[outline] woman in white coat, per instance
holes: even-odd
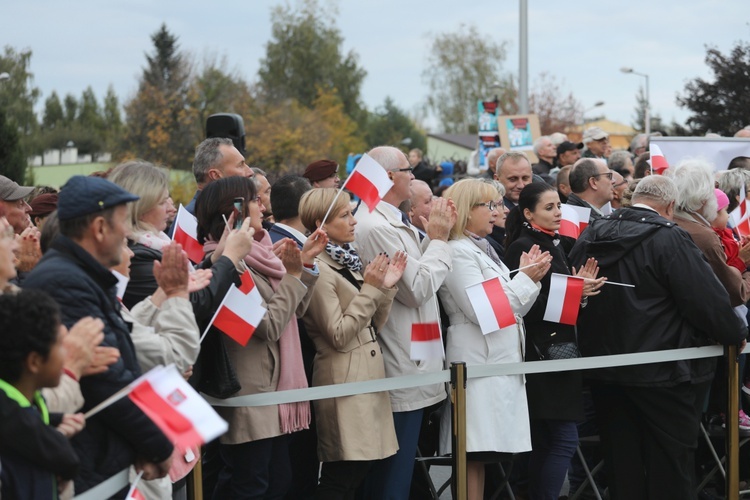
[[[448,275],[439,291],[443,306],[450,320],[447,336],[446,356],[448,362],[463,361],[471,365],[523,362],[524,329],[522,317],[533,304],[540,291],[539,280],[548,272],[551,259],[548,252],[542,253],[538,247],[532,248],[521,262],[521,267],[536,264],[517,273],[511,278],[509,270],[502,262],[485,238],[491,231],[498,217],[506,216],[502,206],[496,202],[497,192],[493,186],[476,179],[467,179],[454,184],[444,195],[454,201],[458,214],[456,223],[452,229],[449,242],[453,257],[453,272]],[[484,463],[472,459],[472,452],[501,452],[512,453],[529,451],[531,447],[528,409],[523,374],[470,379],[467,385],[467,445],[468,457],[467,472],[470,499],[482,499],[484,486]],[[499,277],[516,319],[516,324],[483,335],[466,291],[466,287]],[[441,431],[441,450],[449,450],[449,433]]]

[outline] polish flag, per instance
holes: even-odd
[[[750,236],[750,210],[748,206],[749,204],[747,200],[743,200],[729,215],[729,225],[737,231],[740,236]]]
[[[611,215],[613,211],[613,209],[611,203],[612,202],[608,202],[600,208],[600,212],[601,212],[603,216]]]
[[[204,254],[203,247],[198,241],[197,236],[197,219],[191,214],[180,204],[174,226],[175,226],[173,237],[173,241],[179,243],[186,252],[189,259],[194,263],[200,263],[203,259]]]
[[[649,150],[650,152],[650,163],[653,174],[662,175],[665,170],[669,168],[669,165],[659,146],[656,144],[650,144]]]
[[[580,234],[588,225],[591,209],[586,207],[582,207],[566,204],[562,204],[561,207],[562,216],[559,230],[559,234],[565,236],[577,239]]]
[[[410,355],[410,359],[416,361],[424,361],[434,359],[438,359],[443,360],[445,356],[441,335],[440,328],[437,322],[431,323],[416,323],[412,325]]]
[[[583,291],[584,279],[569,276],[556,273],[552,273],[546,309],[543,319],[546,321],[570,325],[575,325],[576,323]]]
[[[393,184],[384,168],[367,154],[365,153],[359,161],[349,177],[345,182],[341,189],[345,187],[361,199],[368,206],[370,213],[374,210],[376,206],[391,188]]]
[[[246,268],[241,276],[241,284],[239,290],[250,298],[252,298],[258,305],[262,305],[262,298],[256,286],[249,270]]]
[[[146,500],[144,495],[136,488],[134,483],[133,485],[126,496],[126,500]]]
[[[231,285],[221,304],[214,315],[206,330],[213,326],[223,332],[242,346],[246,346],[258,325],[264,317],[266,310],[251,292],[246,294],[234,285]]]
[[[466,287],[466,292],[473,309],[477,318],[481,331],[485,335],[516,324],[516,319],[509,301],[504,291],[499,277]]]
[[[178,449],[185,449],[209,442],[227,431],[228,425],[200,395],[193,389],[172,364],[166,367],[159,366],[150,371],[136,381],[128,396],[160,429]]]

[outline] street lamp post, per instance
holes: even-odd
[[[644,129],[645,133],[648,137],[650,134],[650,108],[649,85],[649,78],[648,74],[636,72],[633,68],[626,67],[622,67],[620,71],[627,74],[632,74],[644,77],[645,79],[645,89],[646,105],[644,115],[644,122],[645,120]]]
[[[586,120],[585,115],[596,108],[603,106],[606,103],[603,101],[598,101],[595,103],[589,108],[583,111],[582,116],[584,126],[586,122]]]

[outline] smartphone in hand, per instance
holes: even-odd
[[[234,229],[238,229],[241,228],[243,222],[247,216],[247,206],[244,197],[236,197],[233,201],[235,220],[234,225]]]

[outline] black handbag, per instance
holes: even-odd
[[[241,387],[234,368],[221,338],[223,334],[212,328],[202,343],[200,353],[194,368],[190,382],[197,390],[217,399],[225,399],[239,392]]]
[[[540,349],[535,343],[534,346],[540,360],[547,360],[570,359],[580,358],[581,355],[577,345],[575,342],[562,342],[560,343],[548,343]]]

